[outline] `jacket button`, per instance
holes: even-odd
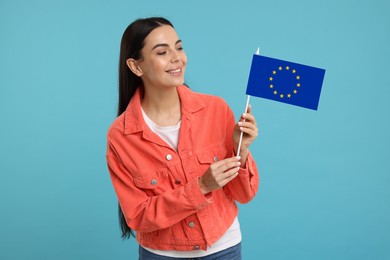
[[[181,180],[175,180],[175,184],[178,184],[176,185],[181,184]]]
[[[157,180],[156,179],[152,179],[150,183],[152,183],[150,184],[154,186],[157,185]]]
[[[213,159],[215,163],[216,162],[219,160],[218,156],[215,155]]]
[[[171,154],[167,154],[166,156],[166,160],[170,161],[171,159],[172,161],[172,155]]]
[[[193,247],[193,250],[199,250],[199,246],[197,245]]]
[[[188,226],[191,228],[193,228],[195,225],[196,224],[192,221],[188,223]]]

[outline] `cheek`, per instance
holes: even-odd
[[[182,61],[185,66],[187,62],[187,57],[185,53],[183,51]]]
[[[145,66],[145,71],[149,78],[155,78],[159,75],[165,72],[165,67],[163,63],[161,62],[156,62],[152,63],[147,65],[149,66]]]

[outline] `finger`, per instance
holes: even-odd
[[[252,129],[252,130],[256,130],[257,129],[257,125],[256,125],[252,122],[239,122],[238,124],[240,127]]]
[[[243,113],[242,116],[246,121],[253,122],[255,123],[256,121],[254,115],[249,113]]]
[[[241,127],[240,126],[240,131],[244,133],[245,134],[246,134],[252,135],[253,134],[251,133],[256,134],[258,133],[258,129],[257,128]]]
[[[251,105],[249,104],[245,112],[241,114],[239,122],[240,121],[245,121],[247,116],[247,114],[251,115]]]
[[[237,177],[239,169],[239,167],[232,169],[228,172],[226,173],[225,177],[220,183],[221,186],[223,186],[230,182],[230,181],[236,177]]]
[[[211,167],[215,170],[216,170],[224,166],[225,164],[237,162],[241,159],[239,157],[238,159],[235,155],[234,157],[226,158],[213,163],[212,163],[210,167]]]
[[[240,127],[240,130],[244,133],[248,135],[256,137],[258,135],[258,131],[257,128],[255,129],[248,128],[244,127]]]
[[[227,183],[231,181],[233,179],[237,177],[239,173],[239,167],[236,172],[233,173],[230,177],[226,179],[227,181]]]
[[[224,173],[228,171],[233,168],[238,167],[241,165],[241,162],[237,159],[233,161],[230,161],[220,166],[220,167],[216,169],[215,168],[216,172],[220,173]]]
[[[257,124],[255,118],[252,114],[244,113],[243,113],[241,118],[237,124],[240,126],[241,126],[245,123],[248,123],[252,124],[256,126]]]
[[[240,128],[239,129],[240,131],[250,135],[257,136],[258,134],[258,130],[257,126],[252,123],[246,122],[248,123],[239,123]]]

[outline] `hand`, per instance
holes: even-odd
[[[215,162],[211,164],[209,168],[201,178],[200,176],[199,183],[200,187],[203,194],[209,193],[210,192],[221,188],[237,176],[240,164],[240,157],[232,157]]]
[[[240,150],[240,154],[242,159],[241,162],[244,164],[246,160],[246,157],[248,153],[248,149],[252,142],[257,138],[258,134],[258,129],[256,123],[255,117],[251,113],[251,107],[249,104],[248,108],[247,113],[242,114],[242,115],[239,121],[235,126],[233,136],[234,146],[236,153],[238,148],[241,131],[244,133]]]

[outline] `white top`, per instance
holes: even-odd
[[[151,252],[156,254],[170,257],[183,258],[188,258],[201,257],[209,255],[226,249],[236,245],[241,242],[242,239],[238,217],[236,217],[233,223],[224,235],[215,243],[211,246],[207,246],[207,251],[201,250],[186,251],[164,250],[156,250],[144,247],[147,250]],[[163,127],[159,126],[152,121],[141,108],[144,119],[149,128],[174,149],[177,150],[180,126],[182,125],[180,120],[177,125],[172,126],[167,126]]]
[[[145,121],[149,128],[155,133],[163,140],[173,148],[177,151],[178,140],[180,127],[181,125],[181,119],[176,125],[172,126],[159,126],[155,123],[149,118],[141,107],[142,114]]]

